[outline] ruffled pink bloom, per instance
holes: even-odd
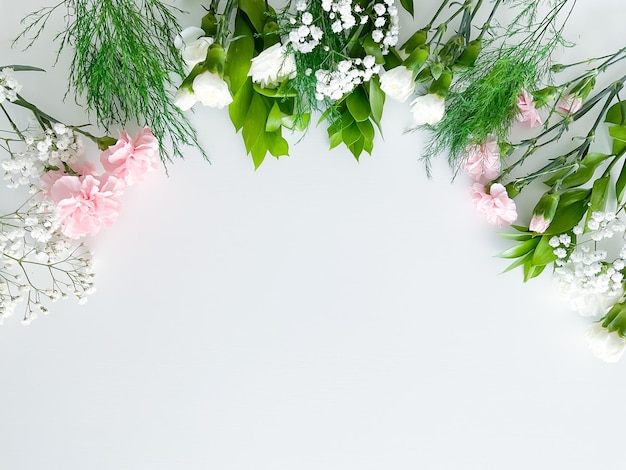
[[[499,225],[499,226],[512,224],[517,218],[517,214],[515,202],[509,198],[505,188],[502,184],[496,183],[490,186],[489,194],[486,191],[485,186],[479,183],[475,183],[470,190],[472,198],[478,211],[486,218],[489,223]]]
[[[118,197],[123,189],[124,183],[117,178],[110,176],[102,180],[91,174],[83,176],[74,176],[66,175],[56,179],[49,191],[51,200],[56,204],[57,216],[61,226],[60,230],[65,236],[74,239],[97,233],[102,226],[110,226],[118,216],[119,208]]]
[[[578,111],[582,106],[582,99],[574,94],[570,94],[562,97],[557,103],[556,109],[561,112],[565,114],[572,114]]]
[[[101,156],[101,162],[105,170],[116,177],[120,178],[128,185],[143,181],[147,174],[157,169],[158,163],[156,156],[158,148],[158,142],[152,133],[151,129],[147,127],[140,131],[134,139],[130,139],[126,132],[121,132],[117,143],[103,152]]]
[[[50,191],[56,181],[63,176],[71,176],[63,170],[52,170],[44,173],[40,178],[41,185],[46,192],[46,197],[51,198]],[[84,162],[82,166],[74,165],[70,165],[70,168],[79,176],[91,175],[96,176],[96,170],[94,165],[88,162]]]
[[[465,171],[471,176],[474,181],[478,182],[483,176],[488,180],[494,180],[500,173],[501,169],[501,165],[499,148],[496,138],[490,137],[483,144],[474,143],[469,145],[465,151],[466,156],[465,165]]]
[[[529,230],[538,233],[544,233],[550,225],[551,221],[550,220],[546,220],[543,216],[539,215],[533,215],[533,216],[529,225]]]
[[[535,127],[543,124],[543,123],[538,111],[535,107],[533,97],[526,90],[522,90],[516,101],[519,112],[517,115],[517,120],[521,122],[528,122],[531,127]]]

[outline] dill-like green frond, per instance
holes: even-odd
[[[471,142],[484,142],[490,134],[496,135],[499,140],[505,140],[516,112],[516,101],[521,89],[536,82],[537,70],[534,61],[529,61],[522,55],[515,55],[505,55],[495,60],[494,65],[486,68],[487,72],[479,77],[474,77],[464,90],[450,92],[447,99],[447,111],[443,120],[434,127],[434,133],[428,149],[426,158],[447,152],[450,165],[455,169],[459,164],[466,146]],[[481,64],[477,64],[477,70],[480,70]]]
[[[67,46],[73,48],[74,55],[70,68],[70,83],[77,95],[84,95],[88,108],[94,111],[98,122],[108,129],[115,125],[124,125],[131,122],[150,126],[160,143],[162,159],[171,162],[171,156],[164,150],[167,139],[171,140],[174,156],[183,157],[183,145],[199,146],[196,132],[182,112],[175,106],[169,89],[175,88],[172,77],[184,77],[182,60],[171,39],[180,29],[174,15],[175,9],[157,0],[65,0],[66,13],[66,29],[56,37],[60,42],[59,53]],[[52,9],[40,10],[43,20],[36,13],[27,18],[35,28],[43,28],[52,10],[60,6],[63,2]]]

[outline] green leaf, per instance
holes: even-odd
[[[582,185],[590,180],[593,176],[598,166],[610,156],[603,153],[595,153],[588,153],[582,160],[578,169],[573,173],[564,179],[561,186],[563,189],[567,189]]]
[[[544,266],[555,261],[558,257],[554,253],[554,248],[549,245],[549,240],[553,237],[543,235],[535,248],[532,260],[533,265],[538,266]]]
[[[530,239],[533,238],[533,235],[526,233],[521,234],[515,233],[501,233],[503,232],[499,233],[500,236],[506,239],[517,241],[525,241]]]
[[[282,125],[282,113],[278,104],[279,103],[275,101],[272,106],[268,115],[267,121],[265,127],[265,131],[269,133],[276,131],[280,129]]]
[[[363,48],[368,56],[369,55],[374,57],[376,63],[381,64],[385,62],[385,59],[381,49],[380,45],[374,41],[370,35],[367,35],[363,41]]]
[[[303,114],[299,117],[298,115],[283,115],[282,120],[282,126],[293,131],[304,131],[308,127],[310,119],[310,114]]]
[[[365,140],[368,141],[373,142],[373,141],[375,134],[374,128],[369,119],[359,122],[357,120],[357,125]]]
[[[265,140],[269,151],[272,155],[276,157],[283,156],[288,156],[289,152],[288,142],[282,137],[280,131],[276,131],[278,132],[265,133]]]
[[[526,254],[535,249],[541,239],[538,237],[534,237],[521,243],[516,246],[512,247],[497,255],[498,257],[503,258],[517,258]]]
[[[363,150],[364,146],[364,140],[362,136],[360,136],[360,138],[356,140],[353,144],[347,146],[353,155],[356,159],[357,160],[359,160],[359,157]]]
[[[610,126],[608,130],[610,135],[613,139],[613,146],[612,151],[614,155],[621,154],[626,148],[626,126],[620,126]]]
[[[524,282],[526,282],[531,279],[538,276],[544,271],[546,265],[542,265],[538,266],[527,262],[524,266]]]
[[[363,150],[366,152],[371,155],[372,154],[373,146],[373,141],[365,138],[364,137]]]
[[[626,190],[626,160],[623,165],[616,183],[615,188],[617,204],[619,205],[622,203]]]
[[[268,150],[265,140],[265,134],[261,133],[256,141],[254,145],[250,150],[250,153],[252,157],[255,169],[256,171],[261,164],[263,162]]]
[[[358,86],[349,94],[346,100],[347,107],[351,114],[357,122],[366,121],[369,117],[371,112],[368,98],[365,92],[361,86]]]
[[[401,4],[404,9],[412,16],[414,15],[414,9],[413,0],[401,0]]]
[[[545,236],[550,235],[557,235],[569,231],[580,222],[588,208],[588,201],[591,193],[591,189],[575,189],[562,192],[555,215],[550,225],[544,234]]]
[[[254,86],[254,90],[259,94],[272,98],[292,98],[298,96],[296,92],[290,91],[288,92],[284,87],[272,88],[264,88],[259,85],[255,83]]]
[[[261,96],[253,93],[249,109],[244,122],[242,133],[247,151],[250,152],[255,148],[257,142],[264,132],[265,128],[265,124],[267,120],[268,112],[265,101]],[[262,147],[266,148],[264,142]]]
[[[253,33],[248,24],[238,11],[236,19],[234,35],[239,38],[231,43],[228,48],[224,72],[226,76],[229,80],[231,92],[237,93],[246,81],[248,79],[247,75],[250,68],[251,62],[254,52],[254,44]]]
[[[357,141],[362,135],[359,129],[357,124],[353,122],[348,126],[343,128],[342,133],[342,137],[345,144],[349,147]]]
[[[8,65],[4,66],[1,66],[0,69],[3,68],[10,68],[17,72],[24,71],[36,71],[45,72],[45,70],[37,67],[26,65]]]
[[[620,101],[609,108],[606,114],[605,118],[605,122],[611,123],[620,126],[626,125],[626,101]]]
[[[381,121],[382,117],[385,98],[385,94],[381,90],[378,77],[373,77],[369,82],[369,104],[371,112],[371,117],[373,121],[377,126],[382,133],[381,125]]]
[[[251,79],[248,79],[233,97],[233,102],[230,104],[228,109],[230,118],[236,130],[239,131],[243,126],[250,107],[253,91]]]
[[[329,136],[330,144],[330,149],[332,149],[336,147],[343,142],[343,138],[341,129],[339,131]]]
[[[519,258],[508,266],[503,272],[504,273],[508,272],[518,267],[523,265],[531,259],[533,254],[532,251],[528,253],[527,253]]]
[[[264,0],[239,0],[238,5],[239,9],[243,11],[247,15],[255,29],[257,33],[263,32],[263,28],[267,17],[266,12],[266,6]]]

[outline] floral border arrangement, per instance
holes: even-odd
[[[49,265],[57,259],[50,240],[72,241],[111,223],[116,214],[120,189],[153,170],[157,152],[164,164],[183,156],[185,144],[201,148],[186,113],[198,104],[227,110],[256,169],[268,155],[278,157],[290,154],[284,132],[305,132],[315,115],[327,128],[330,149],[344,145],[357,160],[364,152],[371,155],[381,124],[386,98],[409,103],[415,130],[430,132],[430,142],[423,159],[428,172],[430,159],[445,155],[455,175],[465,173],[472,179],[471,198],[488,222],[514,230],[501,234],[514,245],[499,256],[514,260],[507,270],[522,267],[525,282],[551,267],[574,311],[600,317],[587,331],[592,352],[607,362],[618,361],[626,348],[626,245],[610,256],[604,241],[626,231],[623,215],[626,177],[626,101],[619,99],[626,77],[611,78],[626,55],[626,46],[607,55],[570,64],[554,64],[550,58],[557,47],[569,45],[561,34],[577,0],[529,1],[442,0],[431,19],[411,34],[401,34],[399,16],[405,13],[422,22],[413,0],[289,0],[279,9],[262,0],[209,0],[197,25],[181,30],[175,19],[179,11],[157,0],[131,1],[64,0],[55,6],[38,10],[25,18],[26,28],[17,40],[33,45],[54,11],[65,5],[65,30],[58,35],[59,51],[73,50],[69,84],[101,126],[137,124],[145,129],[133,140],[124,133],[117,139],[93,137],[82,128],[62,125],[22,98],[12,71],[30,67],[5,67],[0,76],[0,104],[13,130],[3,141],[9,158],[2,164],[10,184],[28,184],[36,197],[2,221],[3,270],[0,274],[0,319],[13,309],[18,296],[7,288],[29,291],[26,321],[42,295],[52,299],[56,288],[41,290],[8,274],[11,259],[26,274],[25,261],[37,255]],[[104,173],[97,173],[90,165],[77,166],[78,133],[99,145]],[[7,102],[31,110],[39,127],[36,133],[21,131],[4,108]],[[541,184],[546,188],[530,215],[519,215],[515,199]],[[71,252],[83,274],[73,283],[80,298],[92,288],[88,260]],[[606,129],[613,143],[610,150],[595,142],[596,132]],[[526,126],[529,137],[516,139],[515,127]],[[504,9],[512,20],[504,25],[497,20]],[[565,152],[551,150],[565,142],[572,144]],[[577,128],[589,120],[590,125],[582,135]],[[18,141],[25,149],[15,152],[13,142]],[[533,170],[523,170],[532,161]]]

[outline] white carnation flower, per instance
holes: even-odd
[[[251,66],[247,76],[252,76],[252,81],[259,84],[264,88],[275,87],[288,78],[294,78],[296,73],[296,66],[293,54],[287,54],[285,47],[278,43],[264,50],[256,57],[251,60]]]
[[[586,334],[589,346],[595,356],[609,363],[616,362],[623,356],[626,346],[626,340],[620,336],[617,332],[610,332],[599,322],[594,322],[588,329]]]
[[[413,93],[415,86],[412,71],[404,66],[398,66],[384,73],[380,78],[380,87],[385,94],[396,101],[403,102]]]
[[[193,81],[193,89],[196,99],[202,102],[203,105],[211,107],[222,108],[230,104],[233,100],[227,85],[226,82],[218,75],[207,71],[197,75]]]
[[[437,94],[431,93],[416,98],[411,104],[412,108],[411,109],[416,125],[432,125],[441,121],[445,114],[445,99]]]
[[[178,90],[174,98],[174,104],[183,111],[190,109],[197,101],[197,99],[193,91],[183,87]]]

